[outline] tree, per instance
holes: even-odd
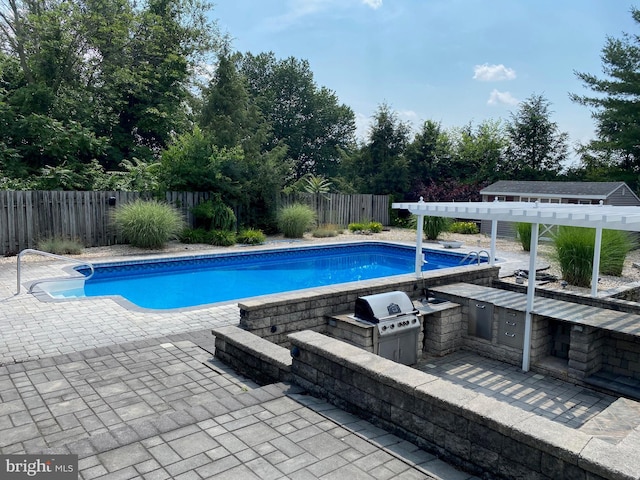
[[[388,104],[382,103],[373,116],[373,122],[370,128],[367,143],[349,158],[345,169],[349,177],[360,193],[383,194],[391,194],[399,198],[403,198],[409,188],[409,163],[405,155],[405,151],[409,143],[410,125],[399,120],[396,112],[391,110]]]
[[[115,18],[120,28],[114,31],[122,35],[116,40],[119,49],[113,50],[112,29],[105,30],[103,23],[95,36],[95,47],[102,61],[98,62],[93,73],[92,93],[99,98],[106,92],[104,107],[112,114],[105,117],[106,122],[98,120],[99,132],[112,138],[113,151],[109,160],[111,166],[133,156],[146,160],[158,155],[169,143],[174,132],[182,132],[189,128],[186,104],[191,95],[190,91],[193,81],[192,72],[195,66],[213,46],[216,37],[214,28],[206,19],[207,5],[199,1],[185,2],[178,0],[147,0],[142,9],[136,7],[136,3],[132,0],[122,7],[131,13],[122,20]],[[100,10],[108,8],[109,2],[94,0]],[[117,12],[110,13],[113,17],[119,17]]]
[[[423,185],[431,181],[442,177],[452,156],[452,141],[448,133],[442,129],[442,125],[431,120],[427,120],[423,124],[420,131],[415,135],[413,141],[407,146],[406,156],[409,162],[409,174],[414,186]]]
[[[241,148],[219,148],[211,143],[199,128],[195,127],[192,131],[178,137],[162,154],[159,175],[166,190],[214,192],[224,195],[226,202],[238,196],[240,187],[238,179],[228,174],[233,170],[235,165],[242,161],[243,155]]]
[[[172,133],[184,131],[188,124],[185,103],[189,100],[193,68],[216,39],[215,29],[205,18],[206,5],[197,0],[186,2],[179,0],[149,0],[140,4],[132,0],[87,0],[79,3],[62,0],[6,0],[0,15],[0,42],[4,50],[0,57],[0,81],[4,88],[0,93],[0,104],[6,107],[0,111],[0,121],[9,127],[3,132],[6,147],[12,152],[12,157],[0,164],[0,169],[25,177],[37,175],[45,168],[50,172],[70,170],[78,173],[94,161],[107,170],[117,169],[123,160],[136,158],[146,162],[155,158],[168,143]],[[69,177],[55,174],[51,179]]]
[[[255,101],[249,95],[246,85],[246,80],[238,71],[229,51],[230,47],[227,41],[223,47],[218,57],[218,63],[213,77],[204,92],[203,106],[200,114],[199,123],[202,129],[210,135],[214,144],[220,147],[228,147],[241,146],[247,155],[257,155],[262,151],[267,139],[268,126],[262,117]]]
[[[255,56],[249,53],[238,57],[239,70],[246,79],[249,93],[255,100],[262,114],[270,127],[269,146],[286,145],[289,157],[294,161],[293,181],[297,180],[310,173],[330,177],[336,174],[340,160],[340,150],[350,148],[354,142],[355,118],[352,110],[345,105],[341,104],[333,91],[316,85],[308,62],[290,57],[284,60],[276,60],[275,55],[271,52],[259,54]]]
[[[640,171],[640,108],[640,38],[637,34],[631,35],[625,33],[620,39],[608,37],[602,52],[603,72],[606,78],[599,78],[592,74],[575,72],[576,76],[583,82],[584,86],[592,90],[596,96],[570,94],[570,98],[575,102],[593,109],[592,115],[596,122],[597,139],[589,144],[589,150],[604,153],[608,159],[612,160],[624,170]],[[636,24],[640,23],[640,10],[632,6],[631,15]]]
[[[498,167],[503,161],[503,157],[507,144],[507,139],[500,121],[486,120],[474,128],[470,123],[461,129],[456,140],[454,161],[451,166],[453,170],[458,176],[447,176],[447,178],[457,178],[464,183],[472,183],[482,185],[487,185],[499,179]]]
[[[244,154],[233,162],[225,163],[224,174],[229,181],[234,182],[239,186],[233,195],[225,195],[225,201],[233,205],[243,224],[260,227],[266,230],[273,230],[279,193],[283,188],[285,180],[292,177],[292,163],[286,159],[287,148],[284,144],[270,141],[271,127],[258,108],[258,99],[248,94],[247,79],[237,71],[236,62],[226,41],[219,55],[215,73],[208,86],[204,90],[204,101],[199,121],[203,131],[214,148],[241,150]]]
[[[498,167],[501,178],[506,178],[524,180],[546,180],[553,179],[561,170],[563,161],[568,158],[568,133],[560,132],[556,123],[551,121],[550,102],[541,95],[534,94],[521,103],[516,113],[511,113],[511,118],[506,127],[508,142],[503,162]]]

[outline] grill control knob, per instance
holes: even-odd
[[[382,326],[382,331],[385,331],[387,328],[387,326]]]
[[[396,326],[393,324],[392,324],[388,327],[391,329],[392,329]]]
[[[415,324],[417,321],[417,319],[415,318],[413,319],[412,319],[411,323]]]

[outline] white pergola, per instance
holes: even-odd
[[[522,370],[528,372],[530,363],[531,313],[534,307],[535,289],[535,277],[537,254],[539,225],[559,225],[594,228],[596,233],[591,288],[591,296],[597,296],[600,256],[603,229],[640,232],[640,207],[611,206],[607,205],[587,205],[520,202],[424,202],[421,197],[420,202],[402,203],[393,203],[391,208],[408,210],[418,218],[415,272],[417,277],[421,277],[422,259],[422,233],[425,216],[443,217],[474,220],[491,220],[490,266],[494,264],[496,251],[497,221],[532,223],[529,265],[529,277],[525,317],[525,329]]]

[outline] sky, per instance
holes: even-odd
[[[640,34],[630,14],[631,7],[640,5],[626,0],[217,0],[211,13],[221,31],[230,35],[234,51],[256,53],[272,51],[280,60],[291,56],[309,61],[316,83],[335,92],[340,102],[351,107],[356,116],[357,134],[360,139],[366,138],[372,117],[382,103],[388,104],[402,120],[411,122],[417,131],[425,120],[439,121],[444,128],[461,127],[470,123],[476,125],[485,120],[507,120],[517,111],[519,103],[534,94],[543,96],[550,102],[551,118],[563,132],[567,132],[572,146],[594,138],[594,124],[589,108],[570,102],[569,93],[589,94],[574,72],[586,72],[603,78],[601,56],[607,37],[622,38],[623,33]]]

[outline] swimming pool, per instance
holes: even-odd
[[[415,247],[379,242],[361,242],[347,244],[275,249],[136,261],[94,264],[95,272],[89,280],[59,282],[41,286],[50,296],[58,299],[117,295],[142,308],[163,310],[190,307],[281,292],[412,273],[415,268]],[[423,266],[423,271],[460,266],[466,255],[460,253],[423,249],[426,262]],[[88,277],[90,269],[76,266],[77,271]],[[476,262],[475,257],[465,263]]]

